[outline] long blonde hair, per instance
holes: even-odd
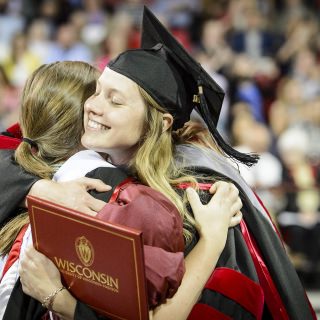
[[[35,70],[26,83],[23,91],[20,115],[20,124],[23,136],[33,140],[36,144],[36,149],[23,140],[15,152],[15,158],[18,164],[26,171],[45,179],[51,179],[55,171],[55,166],[69,157],[79,150],[81,146],[80,140],[83,130],[83,104],[95,91],[96,81],[99,76],[99,71],[87,63],[75,61],[64,61],[44,65]],[[7,223],[0,231],[0,256],[8,253],[17,235],[21,229],[29,221],[28,214],[20,214]]]
[[[181,129],[175,132],[170,129],[163,132],[163,127],[162,116],[165,111],[145,90],[140,87],[138,88],[146,104],[146,115],[144,127],[144,134],[138,146],[135,154],[129,164],[130,169],[134,172],[141,182],[157,190],[163,194],[174,203],[183,218],[184,224],[184,234],[187,244],[191,239],[190,227],[197,225],[194,219],[187,208],[186,196],[184,192],[182,197],[175,191],[174,187],[181,183],[190,183],[193,187],[197,189],[197,179],[202,178],[176,165],[174,158],[174,151],[175,145],[184,143],[196,145],[217,150],[216,144],[209,134],[208,130],[199,124],[190,122]]]
[[[20,116],[20,124],[23,136],[33,140],[37,146],[36,150],[32,150],[30,144],[23,142],[20,144],[15,153],[16,160],[26,171],[34,174],[42,178],[51,179],[54,172],[54,165],[66,159],[79,150],[81,135],[83,131],[83,106],[86,99],[94,93],[97,78],[99,73],[95,68],[84,62],[69,61],[65,61],[44,65],[37,69],[26,82],[23,93]]]

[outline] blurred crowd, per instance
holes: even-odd
[[[26,79],[35,68],[42,64],[60,60],[80,60],[89,62],[101,69],[105,67],[108,61],[127,48],[139,47],[142,8],[145,3],[151,9],[226,92],[219,125],[220,133],[233,145],[244,152],[258,152],[261,156],[260,162],[252,168],[238,167],[247,182],[263,200],[281,231],[293,262],[307,284],[320,285],[320,202],[319,182],[320,176],[320,0],[147,0],[0,0],[0,132],[17,121],[21,91]]]

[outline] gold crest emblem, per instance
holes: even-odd
[[[75,242],[75,246],[78,257],[82,264],[86,266],[86,267],[91,266],[94,260],[94,251],[93,247],[91,243],[88,239],[83,236],[81,237],[76,238]]]

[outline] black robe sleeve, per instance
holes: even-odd
[[[0,150],[0,177],[1,175],[0,184],[1,195],[0,198],[0,226],[18,214],[18,208],[25,198],[33,184],[40,179],[40,178],[33,175],[24,171],[14,160],[13,155],[15,150]]]

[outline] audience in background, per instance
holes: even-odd
[[[176,1],[138,0],[21,0],[1,0],[0,5],[0,131],[17,121],[21,88],[32,71],[41,64],[59,60],[83,60],[103,69],[108,62],[120,52],[139,45],[139,24],[143,5],[149,6],[224,89],[226,96],[218,127],[222,135],[243,151],[255,151],[261,154],[261,163],[249,170],[239,169],[248,182],[264,200],[280,227],[298,269],[316,273],[320,265],[320,241],[316,239],[320,214],[319,202],[320,158],[320,1],[286,0],[273,1],[251,0],[182,0]]]

